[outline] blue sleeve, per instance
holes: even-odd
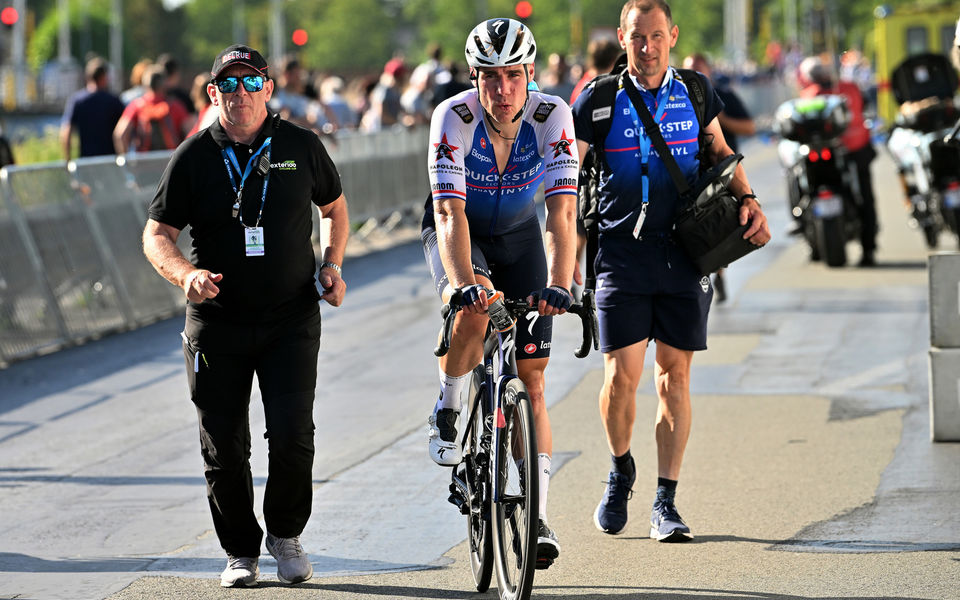
[[[725,107],[723,100],[721,99],[712,83],[705,77],[701,77],[701,81],[704,85],[704,94],[706,99],[706,103],[704,113],[704,124],[707,125],[713,121]]]
[[[593,130],[590,112],[590,102],[594,89],[591,85],[584,88],[571,108],[573,114],[575,134],[575,138],[591,144],[593,143]]]
[[[72,94],[68,99],[66,103],[63,115],[61,121],[61,125],[66,125],[73,124],[73,116],[75,104],[76,104],[77,96],[76,94]]]

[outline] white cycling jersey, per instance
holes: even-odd
[[[545,198],[560,194],[577,194],[579,162],[570,107],[559,97],[531,90],[521,120],[521,125],[504,171],[499,173],[490,135],[498,135],[487,130],[477,90],[471,89],[445,100],[434,111],[431,124],[428,166],[433,201],[456,197],[466,201],[466,213],[472,235],[494,236],[511,232],[537,219],[534,197],[543,179]]]

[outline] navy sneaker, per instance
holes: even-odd
[[[694,537],[678,513],[674,503],[670,501],[665,501],[659,499],[654,503],[651,518],[650,537],[661,542],[672,543],[689,541]]]
[[[635,480],[636,473],[629,477],[616,471],[611,471],[604,496],[597,507],[594,516],[594,523],[599,530],[607,534],[616,535],[622,533],[627,524],[628,518],[627,502],[632,496],[632,486]]]

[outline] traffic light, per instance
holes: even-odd
[[[0,12],[0,22],[7,28],[11,28],[19,21],[19,12],[14,8],[9,6],[4,8]]]
[[[526,0],[522,0],[517,2],[515,6],[515,14],[521,19],[527,19],[532,15],[533,9],[531,2]]]

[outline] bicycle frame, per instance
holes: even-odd
[[[471,390],[466,423],[459,442],[464,450],[462,462],[451,471],[450,500],[468,520],[471,565],[478,592],[488,589],[492,568],[496,566],[500,597],[516,600],[529,598],[536,563],[536,509],[539,493],[536,458],[537,444],[529,396],[518,375],[516,353],[517,319],[535,310],[536,301],[529,307],[525,300],[507,300],[498,292],[490,291],[489,322],[484,336],[482,364],[473,370],[476,388]],[[586,294],[584,303],[571,306],[569,310],[581,317],[584,335],[580,349],[574,353],[579,357],[587,356],[590,344],[597,348],[596,321],[591,294]],[[460,307],[460,298],[453,297],[442,309],[444,321],[439,344],[434,353],[443,356],[449,348],[454,319]]]
[[[496,332],[488,325],[488,332],[484,342],[484,379],[485,389],[491,391],[485,395],[488,402],[488,411],[485,415],[485,424],[490,420],[490,430],[493,434],[491,464],[499,464],[497,453],[500,446],[500,436],[504,429],[504,422],[502,402],[502,394],[507,382],[518,377],[515,352],[516,326],[505,332]],[[493,478],[492,500],[497,503],[502,500],[503,492],[500,488],[499,478]],[[495,361],[498,365],[496,371],[494,367]]]

